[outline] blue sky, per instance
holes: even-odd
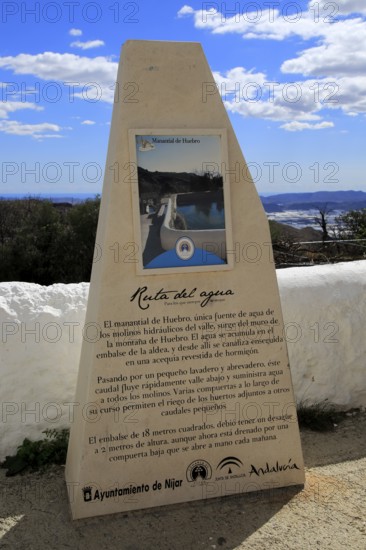
[[[101,2],[48,0],[44,2],[2,1],[0,11],[0,142],[2,175],[0,193],[92,193],[101,192],[112,110],[114,86],[121,44],[128,39],[195,41],[201,42],[259,192],[270,193],[344,189],[366,189],[365,167],[366,83],[366,2],[362,0],[325,1],[321,0],[229,2],[165,1],[146,0]]]

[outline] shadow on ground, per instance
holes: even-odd
[[[1,471],[1,483],[6,511],[3,528],[7,531],[1,540],[0,545],[1,549],[62,549],[66,548],[96,550],[111,548],[127,550],[161,550],[232,549],[238,546],[253,533],[259,529],[298,493],[301,488],[295,487],[231,496],[203,501],[162,507],[146,510],[72,521],[70,515],[62,467],[57,467],[46,475],[35,474],[13,478],[5,478]]]
[[[366,415],[361,413],[354,416],[347,417],[336,427],[334,431],[326,432],[317,432],[306,430],[301,430],[301,437],[305,466],[309,468],[356,460],[366,457]]]
[[[0,548],[8,550],[21,549],[33,550],[53,549],[102,550],[106,549],[131,550],[201,550],[216,549],[231,550],[238,548],[252,550],[314,548],[316,538],[320,547],[344,548],[344,540],[339,540],[337,545],[332,543],[335,530],[342,524],[346,525],[344,534],[351,540],[354,548],[364,548],[361,502],[364,475],[360,460],[366,456],[365,441],[366,415],[349,418],[331,433],[302,432],[303,449],[307,471],[307,481],[304,491],[296,487],[269,490],[139,511],[73,521],[70,516],[63,467],[54,467],[44,474],[36,473],[6,479],[4,470],[0,470]]]

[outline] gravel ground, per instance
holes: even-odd
[[[305,488],[301,491],[294,488],[280,489],[140,511],[75,521],[70,518],[63,467],[55,467],[43,474],[35,473],[6,479],[4,470],[0,470],[0,548],[30,550],[57,549],[97,550],[111,549],[134,550],[184,550],[189,549],[272,550],[299,549],[366,550],[366,414],[346,418],[332,433],[302,432],[303,450],[307,472]]]

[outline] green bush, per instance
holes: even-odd
[[[65,464],[66,459],[69,435],[69,429],[64,429],[60,430],[53,429],[42,432],[46,436],[43,440],[33,441],[26,438],[18,448],[17,453],[13,456],[7,456],[1,467],[7,469],[6,476],[12,476],[22,472],[32,470],[34,471],[43,469],[52,464]]]
[[[62,205],[34,198],[9,201],[0,199],[0,281],[22,281],[48,285],[56,283],[73,283],[89,281],[93,261],[96,233],[100,202],[100,196],[74,206],[67,204]]]

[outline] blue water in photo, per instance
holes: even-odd
[[[196,204],[180,205],[177,207],[177,211],[185,220],[187,226],[186,229],[191,230],[218,229],[225,229],[225,215],[223,206],[223,202],[212,202],[207,204],[201,201]]]

